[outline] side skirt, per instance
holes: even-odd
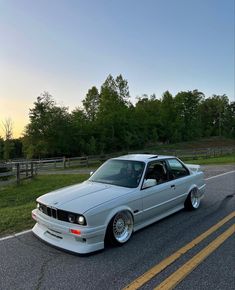
[[[145,221],[144,222],[134,226],[134,231],[137,231],[145,227],[162,219],[180,210],[184,208],[184,206],[185,205],[181,204],[176,207],[168,211],[167,212],[157,216],[149,220]]]

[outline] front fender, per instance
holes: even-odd
[[[105,223],[106,229],[108,225],[111,220],[118,212],[125,211],[129,211],[131,213],[133,220],[134,223],[134,216],[133,212],[131,208],[127,206],[121,206],[117,208],[115,208],[109,212],[109,213],[106,218]]]
[[[191,191],[196,188],[199,194],[200,194],[200,199],[203,195],[203,191],[201,190],[200,189],[196,184],[192,184],[190,187],[190,190],[189,188],[188,193],[186,198],[186,200],[188,196]]]

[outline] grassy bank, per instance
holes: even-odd
[[[168,150],[166,149],[178,150],[193,149],[191,150],[202,148],[200,149],[207,148],[218,148],[231,147],[235,146],[235,139],[226,138],[216,136],[218,137],[202,138],[201,139],[194,141],[190,141],[177,143],[169,144],[161,144],[144,147],[146,151],[151,150]]]
[[[230,154],[232,155],[220,156],[221,157],[206,158],[208,159],[202,158],[191,160],[185,160],[181,159],[187,163],[203,165],[214,165],[219,164],[217,165],[231,164],[235,164],[235,154]]]
[[[0,236],[18,232],[32,227],[34,223],[31,217],[31,210],[35,208],[36,205],[35,200],[38,196],[59,188],[77,183],[84,181],[87,177],[87,175],[82,175],[70,174],[68,175],[58,175],[38,176],[32,180],[28,180],[23,182],[18,186],[14,185],[9,185],[5,187],[0,188]]]

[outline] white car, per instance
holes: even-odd
[[[202,197],[205,191],[204,175],[199,165],[189,165],[185,164],[177,158],[172,156],[160,156],[145,154],[133,154],[107,160],[86,182],[63,188],[46,194],[37,198],[37,208],[32,211],[32,216],[36,223],[32,230],[35,235],[46,242],[60,248],[77,253],[83,254],[103,249],[106,240],[119,245],[126,243],[134,232],[171,214],[184,208],[193,210],[198,208]]]

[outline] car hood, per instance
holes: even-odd
[[[127,188],[111,185],[87,181],[83,182],[83,183],[63,188],[46,194],[39,197],[37,201],[46,205],[56,208],[68,211],[82,214],[88,210],[94,207],[102,204],[116,198],[133,191],[133,188]]]

